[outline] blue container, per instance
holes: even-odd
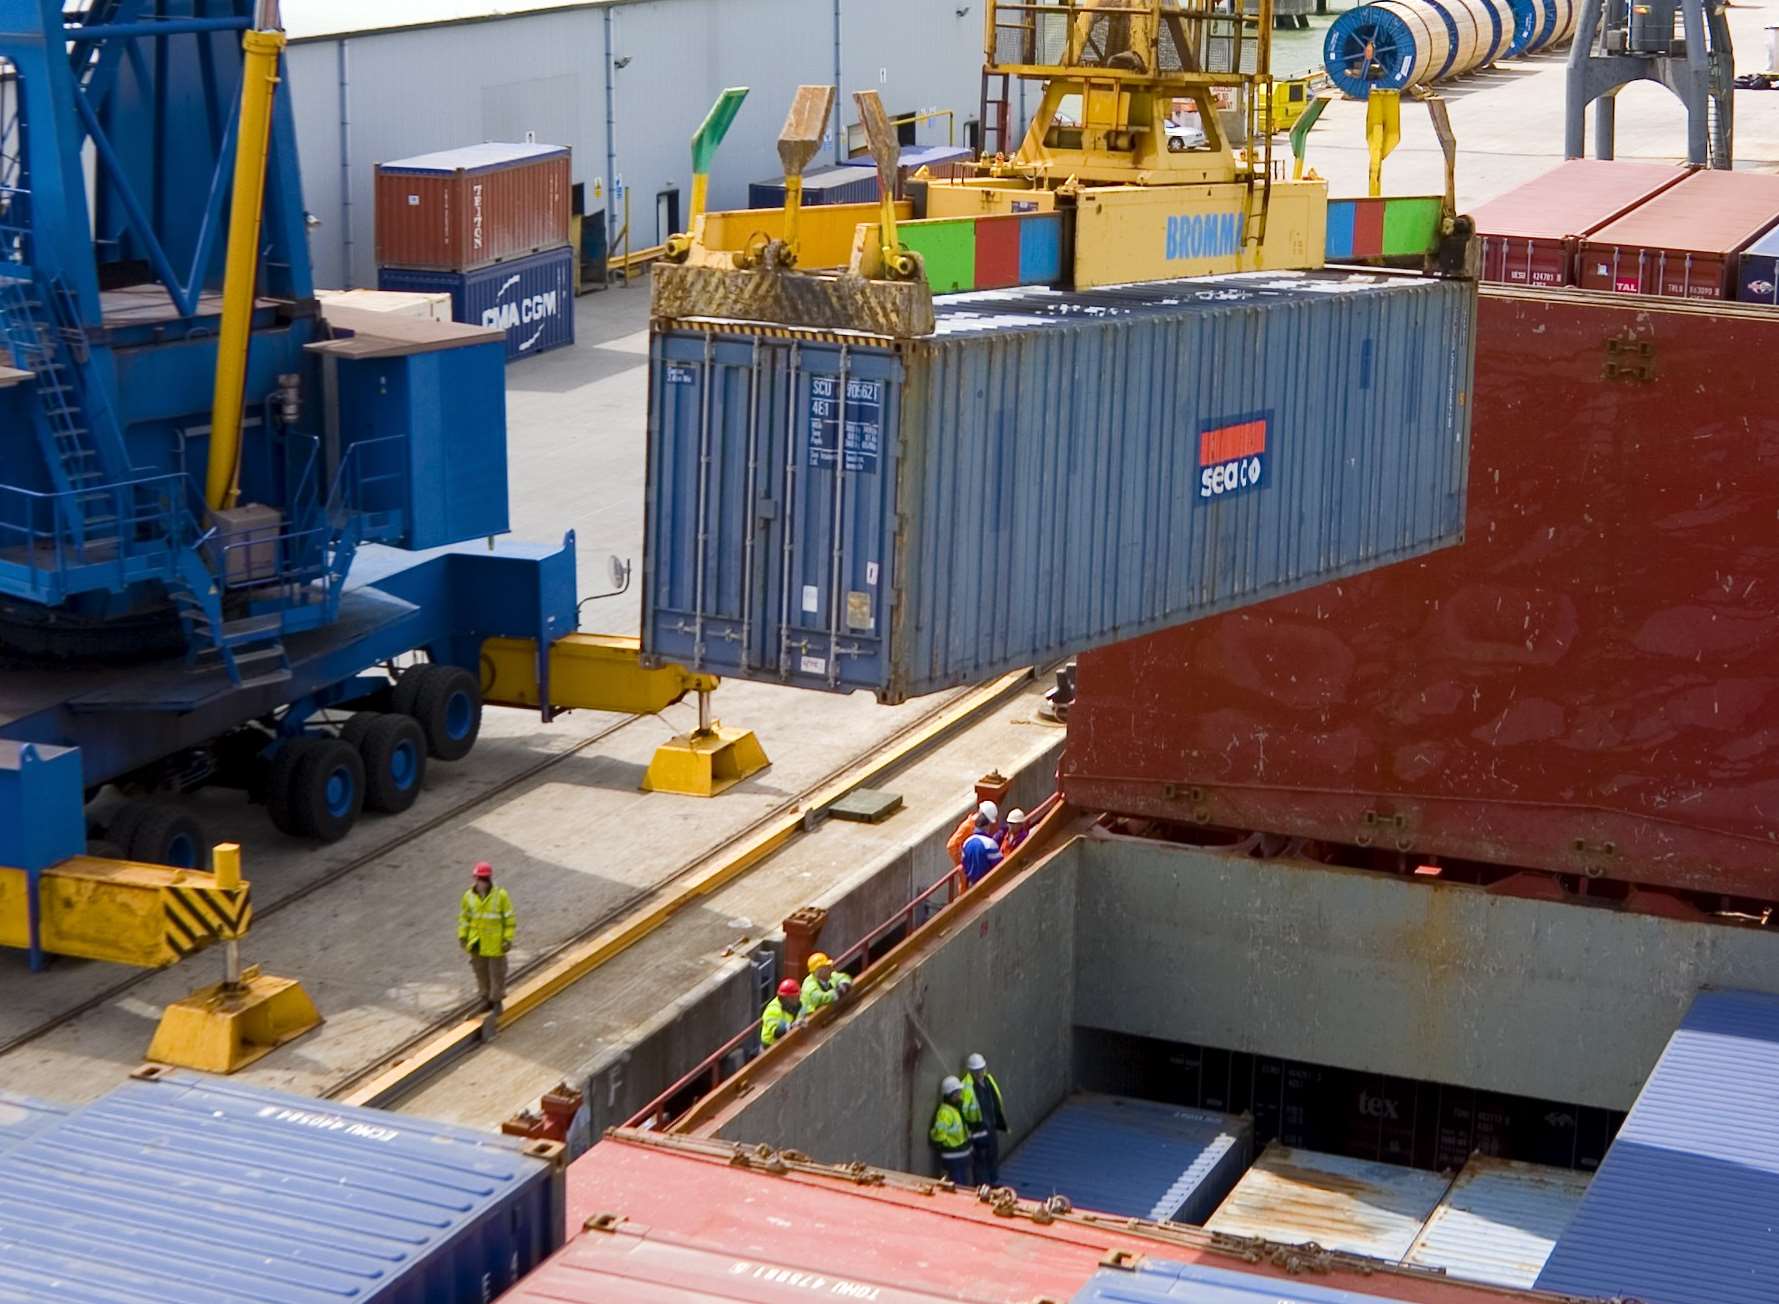
[[[1145,1257],[1135,1269],[1101,1268],[1071,1299],[1071,1304],[1389,1304],[1398,1297],[1375,1295],[1252,1275],[1228,1269]]]
[[[1502,1286],[1530,1288],[1573,1217],[1590,1183],[1588,1173],[1476,1155],[1471,1158],[1423,1227],[1402,1263],[1441,1272],[1452,1278]]]
[[[2,1295],[119,1303],[158,1300],[195,1304],[357,1304],[477,1304],[495,1297],[546,1258],[564,1240],[562,1178],[553,1143],[522,1142],[372,1110],[346,1108],[195,1075],[150,1071],[0,1155],[0,1241],[7,1249]]]
[[[379,290],[450,293],[455,321],[501,329],[506,336],[508,361],[572,344],[574,340],[573,248],[564,247],[466,272],[448,272],[396,267],[379,268]]]
[[[728,321],[676,325],[653,339],[643,571],[643,648],[650,656],[724,675],[840,691],[869,689],[886,703],[969,683],[1428,553],[1463,537],[1476,291],[1469,283],[1340,273],[1271,273],[1062,293],[1034,288],[941,298],[935,335],[894,343]]]
[[[0,1155],[12,1149],[28,1139],[59,1124],[71,1112],[61,1107],[29,1097],[0,1091]]]
[[[1042,1200],[1060,1192],[1077,1208],[1159,1221],[1202,1223],[1216,1209],[1245,1171],[1252,1149],[1252,1121],[1222,1114],[1118,1097],[1082,1094],[1070,1098],[1052,1112],[1002,1165],[1002,1181],[1027,1198]]]
[[[1737,286],[1737,297],[1740,301],[1770,305],[1779,305],[1779,226],[1746,247],[1740,256]]]
[[[1570,1223],[1537,1278],[1536,1289],[1575,1296],[1636,1298],[1651,1304],[1770,1304],[1779,1297],[1779,1259],[1774,1252],[1779,1223],[1779,1129],[1774,1106],[1775,1083],[1779,1083],[1779,997],[1753,992],[1700,992],[1652,1071]]]
[[[806,173],[803,179],[802,204],[807,205],[874,203],[880,198],[876,172],[847,166],[837,166]],[[749,184],[749,208],[782,208],[785,202],[784,180],[780,177]]]

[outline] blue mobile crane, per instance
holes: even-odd
[[[498,332],[452,323],[389,322],[374,314],[322,313],[314,298],[299,163],[275,2],[247,0],[0,0],[0,944],[142,964],[164,964],[232,931],[165,904],[168,888],[142,864],[202,871],[210,840],[188,812],[156,795],[217,783],[246,789],[284,832],[328,841],[343,836],[364,809],[398,812],[416,800],[428,761],[458,761],[474,746],[484,704],[649,711],[716,686],[715,677],[642,664],[634,641],[578,635],[573,536],[557,547],[489,546],[508,527],[503,346]],[[703,791],[765,763],[750,735],[711,726],[658,754],[654,786]],[[132,793],[89,849],[85,803],[107,783]],[[201,873],[178,880],[189,890],[216,887]]]

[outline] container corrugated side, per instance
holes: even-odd
[[[1587,1173],[1478,1155],[1471,1157],[1402,1260],[1405,1265],[1441,1271],[1450,1277],[1504,1286],[1531,1287],[1582,1200],[1591,1179]]]
[[[1712,299],[1733,297],[1738,253],[1779,220],[1779,174],[1702,169],[1586,237],[1580,249],[1580,284],[1586,288],[1619,292]]]
[[[527,1143],[377,1111],[354,1109],[181,1072],[134,1079],[0,1156],[0,1242],[6,1245],[4,1285],[30,1298],[236,1304],[248,1299],[286,1304],[472,1304],[493,1298],[545,1259],[563,1239],[562,1172],[552,1159],[525,1154]]]
[[[1485,203],[1471,213],[1479,241],[1483,279],[1505,283],[1541,286],[1561,286],[1573,284],[1575,241],[1608,224],[1690,175],[1688,168],[1588,159],[1569,160],[1551,171]]]
[[[804,174],[801,203],[808,205],[850,204],[876,202],[879,197],[878,180],[875,171],[842,165],[818,170]],[[782,177],[751,183],[749,187],[749,208],[779,208],[785,204],[785,190]]]
[[[1653,1069],[1584,1198],[1537,1280],[1537,1289],[1573,1296],[1638,1298],[1654,1304],[1771,1304],[1779,1295],[1779,1110],[1775,1110],[1775,1084],[1779,1082],[1779,995],[1737,991],[1701,991]]]
[[[1119,1097],[1081,1094],[1062,1102],[1001,1165],[1002,1184],[1040,1201],[1060,1192],[1077,1208],[1156,1220],[1201,1224],[1227,1195],[1245,1169],[1252,1150],[1252,1120],[1217,1113]]]
[[[509,362],[574,343],[574,251],[566,247],[464,273],[441,272],[387,267],[379,268],[378,289],[386,291],[441,292],[449,294],[456,321],[503,330]]]
[[[1754,242],[1739,255],[1736,296],[1740,301],[1765,305],[1779,305],[1779,227]]]
[[[1363,1293],[1306,1282],[1278,1282],[1223,1267],[1178,1263],[1150,1257],[1130,1268],[1103,1268],[1071,1298],[1070,1304],[1375,1304],[1385,1304],[1397,1296]]]
[[[59,1124],[71,1112],[60,1106],[26,1096],[0,1091],[0,1154],[23,1143],[30,1138]]]
[[[1449,1178],[1425,1171],[1291,1148],[1270,1144],[1206,1224],[1206,1230],[1294,1245],[1314,1243],[1325,1249],[1344,1251],[1399,1263],[1450,1186]]]
[[[643,584],[643,648],[652,656],[725,675],[843,691],[869,689],[888,702],[966,683],[1431,552],[1460,540],[1465,502],[1475,290],[1469,283],[1324,272],[1212,278],[1066,294],[1043,290],[986,291],[941,300],[938,334],[892,346],[715,321],[656,330],[652,356]]]
[[[374,180],[376,255],[379,266],[455,272],[469,271],[566,245],[570,240],[571,159],[567,148],[483,146],[379,165]]]

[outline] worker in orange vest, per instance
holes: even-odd
[[[965,817],[948,841],[947,850],[950,862],[954,866],[961,864],[964,843],[974,834],[980,832],[986,833],[998,843],[1000,839],[998,806],[993,800],[982,800],[976,810]]]

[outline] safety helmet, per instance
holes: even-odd
[[[823,968],[831,967],[833,962],[827,954],[817,951],[808,958],[807,965],[808,972],[813,974]]]
[[[978,813],[992,823],[999,820],[999,807],[993,800],[984,800],[979,803]]]
[[[968,1071],[979,1072],[986,1069],[986,1060],[980,1053],[972,1053],[966,1059],[965,1066]]]
[[[473,877],[477,879],[491,879],[493,875],[493,870],[492,865],[488,862],[484,861],[476,864],[473,871]]]
[[[940,1085],[940,1091],[941,1097],[963,1091],[963,1084],[957,1077],[948,1075],[943,1078]]]
[[[1020,825],[1026,822],[1026,813],[1021,809],[1016,808],[1009,813],[1006,822],[1010,825]]]
[[[801,987],[793,978],[785,978],[778,986],[777,993],[780,998],[800,996]]]

